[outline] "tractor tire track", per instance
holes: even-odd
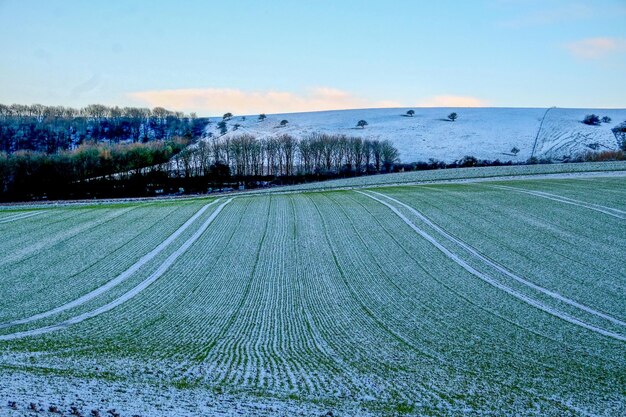
[[[593,203],[589,203],[582,201],[541,191],[527,190],[509,186],[497,185],[492,185],[492,187],[531,195],[563,203],[585,208],[606,214],[610,216],[624,220],[626,219],[626,211]]]
[[[417,233],[436,247],[448,257],[468,272],[489,284],[528,304],[553,316],[601,335],[606,336],[621,341],[626,342],[626,336],[592,325],[570,315],[550,307],[503,284],[488,275],[477,270],[449,250],[433,237],[419,228],[395,207],[383,200],[365,192],[360,191],[356,191],[386,206],[390,209]],[[379,193],[372,192],[396,202],[404,206],[422,218],[423,216],[409,206],[396,200]],[[445,236],[451,236],[434,224],[434,229],[440,231]],[[487,260],[475,251],[472,252],[482,259]],[[463,244],[464,249],[471,248],[467,245]],[[497,265],[489,260],[491,266]],[[622,323],[622,322],[611,317],[612,319]],[[527,281],[522,279],[522,281],[532,284]],[[455,243],[461,242],[457,240]]]
[[[219,206],[191,237],[178,249],[167,258],[149,277],[121,296],[105,305],[93,310],[68,319],[58,324],[43,327],[26,331],[3,335],[0,335],[0,340],[11,340],[31,336],[39,335],[66,328],[73,325],[107,312],[133,298],[164,274],[175,261],[188,250],[191,245],[196,242],[226,205],[232,201],[231,198]],[[211,205],[218,201],[217,200],[208,204],[201,209],[189,220],[184,224],[189,225]],[[129,269],[135,271],[139,268],[134,266]],[[165,246],[169,245],[173,239],[171,239]],[[177,236],[185,229],[181,230]],[[115,285],[121,281],[119,279]],[[87,301],[83,300],[81,304]],[[130,275],[129,273],[124,279]]]
[[[35,211],[37,212],[23,213],[19,213],[14,215],[8,216],[0,220],[0,224],[2,224],[11,222],[28,218],[38,215],[43,213],[43,211]]]
[[[131,276],[147,263],[153,259],[164,250],[199,217],[212,205],[220,200],[215,200],[204,206],[190,218],[178,229],[151,251],[142,257],[130,267],[115,278],[108,282],[104,285],[72,301],[50,310],[28,317],[0,324],[0,329],[16,325],[24,324],[45,318],[53,315],[81,305],[91,300],[123,282]]]
[[[565,303],[591,314],[609,321],[617,325],[626,326],[626,322],[620,320],[570,299],[558,293],[542,287],[515,274],[504,267],[481,254],[475,249],[461,240],[451,235],[412,207],[396,199],[377,192],[371,192],[384,197],[406,208],[427,224],[449,240],[457,244],[474,256],[500,272],[518,282],[544,294]]]

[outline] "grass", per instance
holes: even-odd
[[[14,340],[0,340],[0,369],[18,370],[45,378],[56,374],[77,381],[88,377],[109,384],[151,384],[155,390],[205,391],[272,402],[278,410],[294,402],[309,410],[334,409],[337,415],[368,413],[389,415],[524,414],[625,414],[624,384],[626,380],[626,343],[550,313],[564,314],[614,335],[626,335],[624,326],[563,302],[511,278],[446,237],[442,230],[517,276],[624,322],[624,267],[621,254],[626,246],[626,220],[588,209],[586,203],[626,211],[626,184],[623,178],[528,179],[524,181],[375,188],[398,213],[367,195],[348,190],[313,193],[240,196],[225,206],[203,235],[155,282],[115,309],[55,332]],[[112,279],[173,232],[209,200],[194,200],[101,209],[51,208],[41,215],[0,225],[0,231],[11,238],[0,242],[4,275],[0,283],[0,322],[34,314],[68,301]],[[142,267],[125,282],[85,304],[46,319],[0,329],[0,336],[53,324],[96,309],[125,294],[151,274],[191,235],[219,204],[215,204],[166,250]],[[548,193],[581,202],[575,205],[493,186],[505,185],[528,191]],[[16,256],[20,248],[37,247],[26,257]],[[442,247],[436,246],[413,228],[423,231]],[[397,202],[419,211],[430,224]],[[104,214],[112,216],[111,222],[98,223]],[[513,297],[500,286],[507,287],[522,297]]]

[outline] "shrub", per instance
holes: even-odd
[[[520,149],[514,146],[511,150],[510,152],[515,155],[517,155],[520,151]]]
[[[363,128],[368,125],[368,122],[364,120],[359,120],[357,124],[357,127]]]
[[[289,123],[288,120],[281,120],[280,125],[282,127],[284,127]]]
[[[415,113],[415,111],[414,110],[410,110],[405,113],[409,116],[412,117],[413,117]]]
[[[258,116],[258,121],[262,121],[266,119],[268,117],[263,113]]]
[[[473,167],[478,166],[479,162],[477,158],[473,156],[465,156],[458,162],[458,166],[461,167]]]
[[[609,123],[613,120],[609,117],[607,116],[603,116],[605,117],[602,117],[601,121],[604,123]]]
[[[447,116],[449,120],[453,121],[454,122],[458,117],[457,113],[455,112],[450,113],[448,116]]]
[[[582,122],[585,124],[589,125],[596,126],[600,124],[600,117],[594,114],[588,114],[590,115],[586,115]]]
[[[580,158],[581,161],[592,162],[617,161],[626,160],[626,154],[623,150],[619,150],[615,151],[607,150],[608,151],[594,152],[587,152],[583,154]]]

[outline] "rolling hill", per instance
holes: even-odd
[[[431,158],[450,163],[469,154],[482,159],[523,162],[532,156],[557,160],[562,160],[582,152],[593,150],[615,150],[620,146],[611,129],[626,119],[626,109],[615,109],[509,108],[415,108],[415,117],[409,117],[405,114],[410,108],[387,108],[383,109],[363,109],[298,113],[268,115],[264,121],[258,121],[258,115],[236,116],[227,123],[229,130],[225,137],[247,133],[260,137],[274,136],[287,133],[298,137],[317,132],[391,140],[399,150],[402,162],[426,161]],[[593,114],[610,117],[613,121],[597,126],[588,126],[581,122],[586,114]],[[205,131],[215,136],[221,135],[215,124],[222,119],[214,118]],[[458,119],[453,123],[445,117],[452,112],[458,113]],[[359,120],[366,120],[369,124],[363,129],[355,127]],[[288,120],[287,126],[280,127],[281,120]],[[510,151],[514,148],[520,149],[516,155]],[[235,130],[235,124],[241,125]]]

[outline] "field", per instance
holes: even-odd
[[[468,177],[495,177],[488,181],[400,185],[403,173],[377,177],[377,183],[338,183],[347,189],[234,195],[217,198],[16,208],[0,212],[0,415],[23,416],[31,402],[39,409],[75,407],[81,412],[117,410],[124,415],[323,415],[332,410],[335,416],[370,415],[626,415],[626,180],[624,165],[605,165],[611,172],[552,178],[500,171],[465,170]],[[580,165],[575,170],[599,171],[595,164]]]

